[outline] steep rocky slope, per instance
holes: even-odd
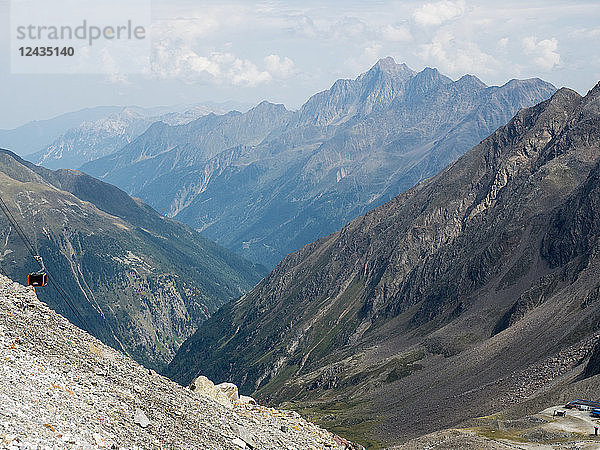
[[[362,438],[392,442],[453,425],[469,417],[487,414],[534,395],[585,361],[593,345],[600,322],[598,272],[600,267],[598,205],[600,182],[600,83],[584,98],[565,87],[537,106],[519,111],[514,118],[442,172],[332,234],[287,257],[252,292],[222,308],[184,343],[166,372],[181,383],[200,372],[216,380],[238,382],[242,390],[275,404],[287,400],[340,432],[361,434]],[[563,360],[561,351],[572,355]]]
[[[296,112],[264,102],[245,114],[231,113],[221,116],[207,116],[182,127],[152,126],[144,135],[113,155],[85,165],[81,169],[105,180],[146,201],[157,210],[199,229],[208,237],[256,262],[273,267],[287,254],[339,228],[349,221],[392,198],[425,178],[432,176],[512,117],[520,108],[533,105],[548,98],[556,88],[538,79],[513,80],[502,86],[487,86],[475,77],[467,75],[454,82],[430,67],[418,73],[386,57],[355,80],[337,80],[329,90],[315,94]]]
[[[74,326],[38,300],[33,289],[23,287],[0,274],[0,413],[0,448],[59,448],[63,449],[104,448],[183,449],[187,448],[224,449],[258,448],[265,449],[341,449],[354,447],[299,417],[296,413],[255,406],[236,405],[230,409],[180,386],[143,367]]]
[[[111,346],[124,350],[141,362],[157,369],[168,362],[182,341],[194,331],[198,324],[222,304],[246,292],[259,280],[263,271],[229,251],[218,246],[183,224],[164,218],[142,202],[131,198],[118,189],[79,172],[63,170],[53,171],[28,163],[8,151],[0,151],[0,194],[44,261],[52,276],[75,305],[81,319],[65,304],[64,300],[51,285],[39,291],[41,298],[58,311]],[[0,218],[0,268],[15,279],[26,280],[27,273],[37,269],[35,262],[3,214]]]

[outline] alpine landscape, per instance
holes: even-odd
[[[600,440],[600,60],[593,44],[598,35],[599,11],[593,1],[474,2],[466,0],[351,2],[207,2],[202,6],[180,0],[65,4],[31,0],[0,4],[10,39],[0,52],[10,68],[0,74],[4,102],[0,124],[0,448],[15,449],[507,449],[599,449]]]

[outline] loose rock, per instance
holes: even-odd
[[[236,445],[238,447],[243,449],[247,447],[246,443],[242,440],[238,438],[236,438],[232,440],[232,444]]]
[[[239,398],[239,402],[242,404],[246,404],[255,405],[257,404],[256,400],[252,397],[243,395],[240,395]]]
[[[134,418],[134,422],[139,425],[143,428],[147,428],[150,423],[150,421],[148,418],[142,410],[138,408],[135,412]]]
[[[241,449],[249,447],[246,442],[258,449],[279,449],[338,448],[333,434],[301,418],[296,414],[252,404],[242,404],[226,407],[209,398],[182,387],[161,376],[149,374],[147,369],[74,326],[37,299],[34,291],[0,276],[0,447],[20,449],[73,449],[110,448],[135,450],[159,448]],[[213,385],[214,389],[231,403],[224,393]],[[144,411],[151,413],[151,423]]]
[[[240,401],[240,399],[238,391],[238,387],[232,383],[227,382],[219,384],[215,386],[224,393],[229,399],[232,404]]]

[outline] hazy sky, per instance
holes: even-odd
[[[337,78],[353,78],[365,71],[381,57],[391,56],[417,70],[430,66],[455,79],[466,73],[474,74],[487,84],[502,84],[512,78],[540,77],[560,87],[568,86],[584,94],[600,80],[600,2],[579,0],[565,1],[540,0],[536,1],[508,0],[494,1],[445,0],[428,2],[406,1],[274,1],[254,2],[240,1],[152,0],[152,69],[143,75],[114,74],[106,75],[11,75],[9,52],[16,51],[10,43],[9,0],[0,0],[0,89],[2,101],[0,128],[11,128],[30,120],[46,118],[83,107],[101,105],[134,105],[147,106],[231,100],[254,104],[263,99],[283,103],[289,108],[297,108],[313,93],[328,88]]]

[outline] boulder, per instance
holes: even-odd
[[[189,386],[190,389],[198,394],[209,398],[219,403],[224,406],[229,408],[233,408],[233,404],[226,394],[220,389],[215,386],[213,382],[204,376],[199,376],[195,378]]]
[[[142,428],[146,428],[150,423],[150,421],[146,415],[141,409],[137,408],[134,415],[134,423],[139,424]]]
[[[255,441],[255,437],[253,433],[249,430],[243,426],[233,423],[231,427],[233,431],[245,444],[251,448],[256,448],[257,445]]]
[[[245,442],[239,438],[236,438],[232,440],[232,444],[236,445],[238,447],[243,449],[247,448],[247,446]]]
[[[238,387],[233,383],[225,382],[226,383],[221,383],[215,386],[219,389],[227,396],[232,403],[236,403],[240,401],[240,399],[238,391]]]
[[[241,395],[239,397],[239,403],[243,404],[256,405],[257,405],[257,403],[255,399],[249,396]]]

